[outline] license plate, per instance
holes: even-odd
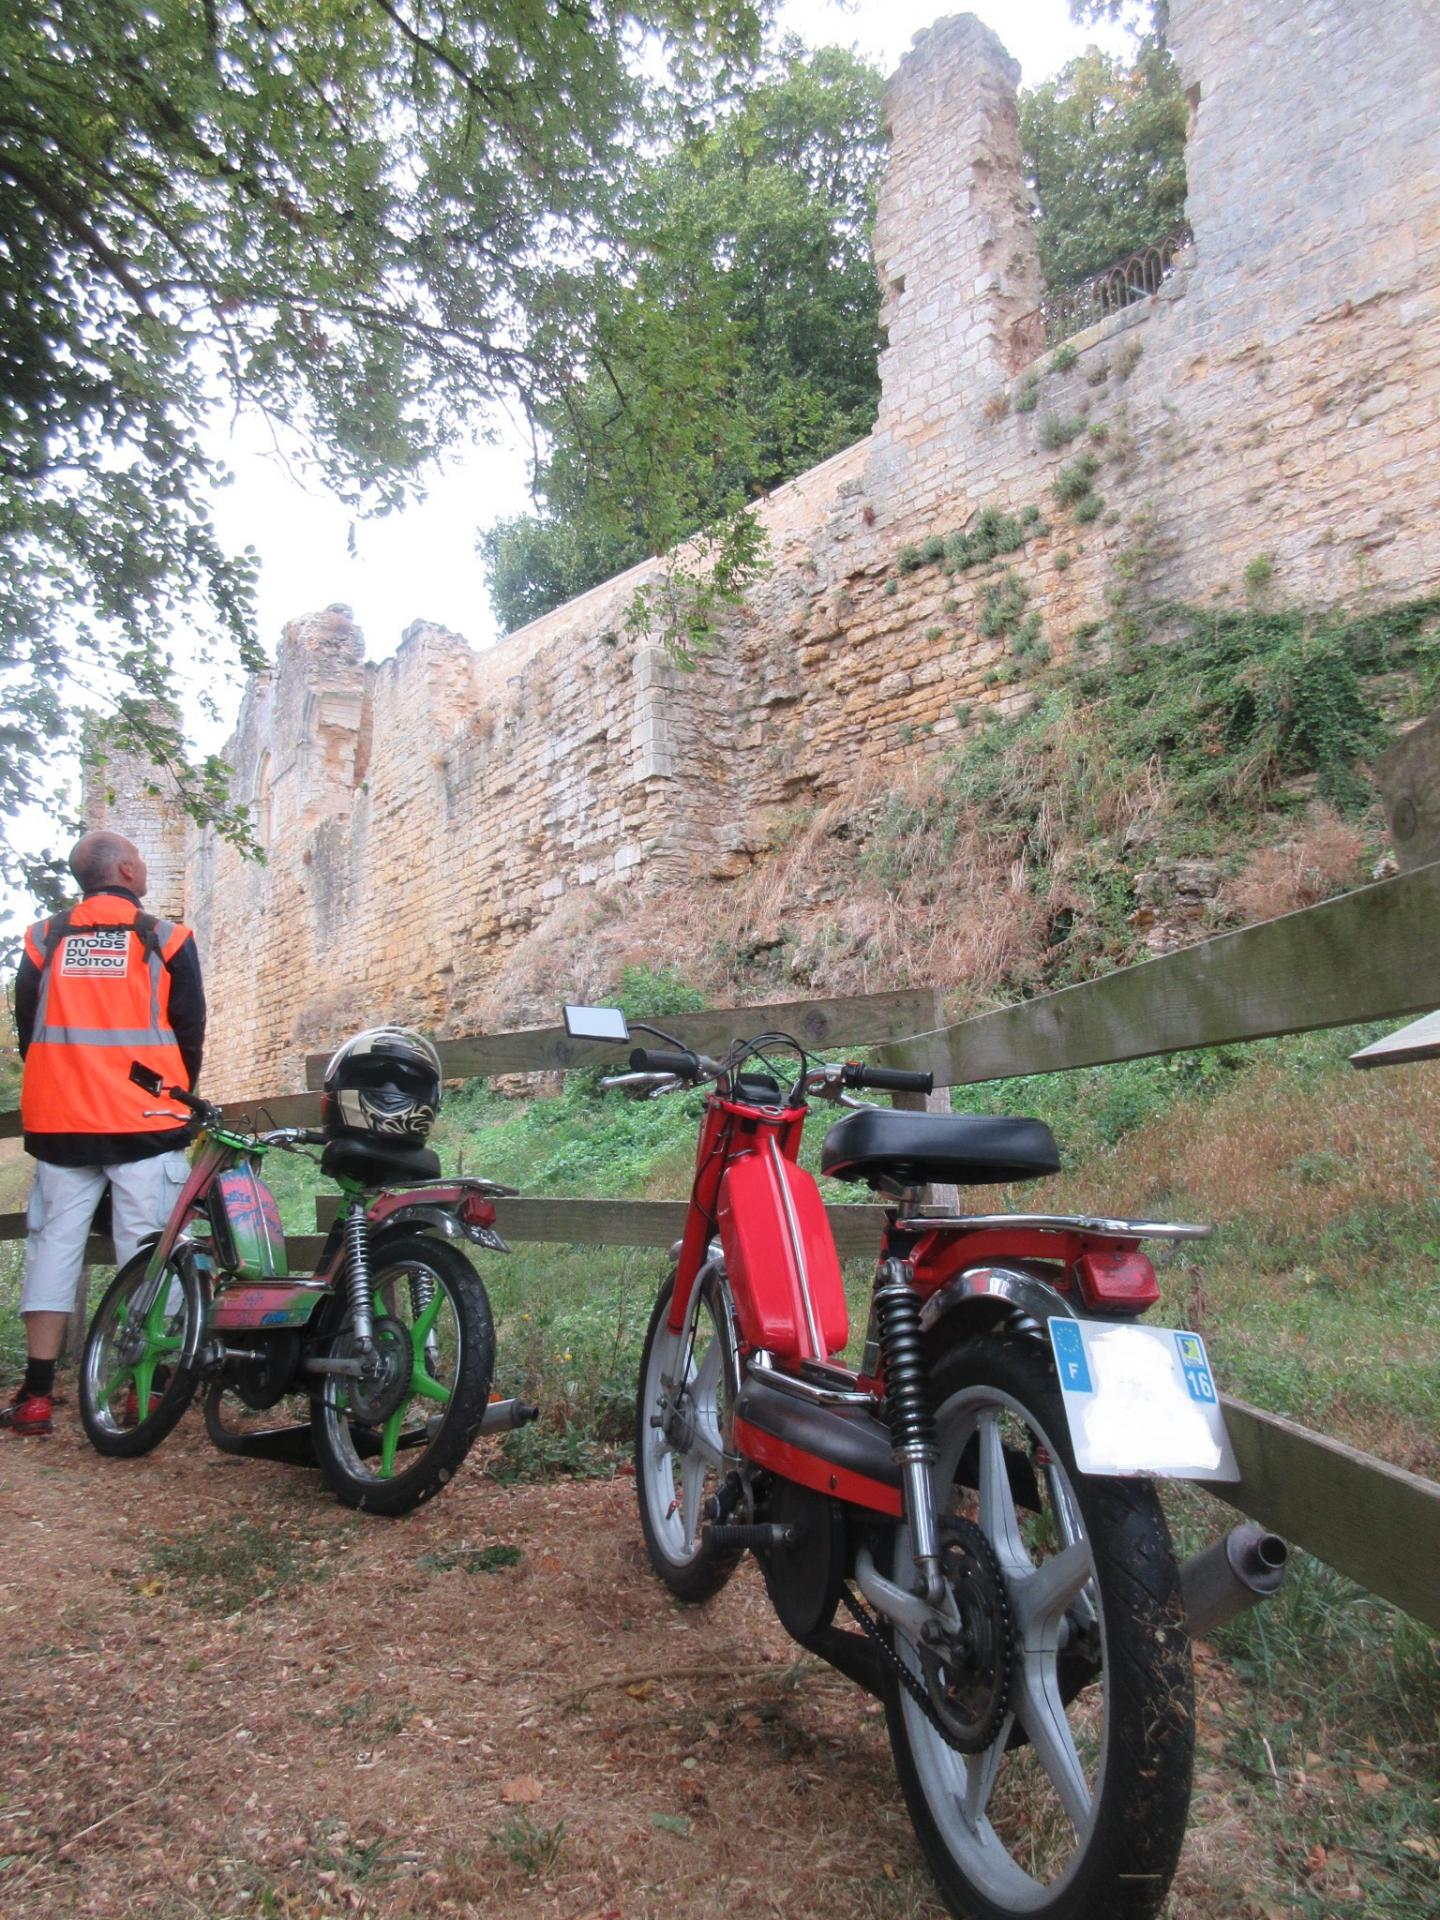
[[[1240,1475],[1228,1437],[1204,1340],[1194,1332],[1130,1323],[1097,1322],[1055,1316],[1047,1322],[1076,1464],[1085,1473],[1116,1476],[1140,1475],[1208,1481],[1239,1481]]]

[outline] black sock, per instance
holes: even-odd
[[[24,1384],[25,1392],[47,1398],[52,1394],[56,1367],[56,1360],[42,1360],[31,1357],[27,1362]]]

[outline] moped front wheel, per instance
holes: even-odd
[[[175,1428],[194,1396],[197,1376],[180,1365],[182,1355],[196,1346],[205,1303],[199,1281],[183,1262],[168,1260],[155,1286],[145,1282],[151,1254],[143,1249],[121,1268],[97,1307],[86,1341],[80,1366],[79,1407],[83,1430],[97,1451],[110,1457],[134,1457],[151,1451]]]
[[[634,1449],[636,1485],[646,1549],[654,1571],[676,1597],[691,1604],[707,1600],[726,1583],[741,1557],[737,1550],[714,1548],[701,1538],[704,1500],[719,1487],[729,1463],[733,1394],[738,1372],[729,1296],[722,1282],[708,1274],[694,1286],[683,1326],[677,1333],[667,1325],[675,1283],[673,1274],[660,1289],[642,1351]]]
[[[327,1375],[312,1404],[312,1437],[316,1457],[330,1485],[343,1504],[392,1517],[409,1511],[441,1491],[466,1457],[485,1414],[494,1368],[494,1329],[488,1297],[478,1274],[463,1254],[443,1241],[418,1234],[376,1248],[371,1276],[376,1320],[372,1366],[366,1378]],[[329,1345],[332,1354],[352,1357],[359,1351],[344,1328]]]
[[[921,1647],[896,1628],[892,1644],[912,1683],[887,1675],[886,1709],[893,1754],[913,1824],[946,1902],[967,1920],[1148,1920],[1160,1910],[1178,1859],[1188,1812],[1194,1737],[1193,1676],[1178,1576],[1162,1511],[1150,1483],[1083,1476],[1076,1469],[1049,1353],[1033,1340],[994,1334],[952,1346],[931,1374],[939,1453],[935,1474],[942,1561],[964,1628],[950,1647]],[[892,1577],[907,1587],[914,1571],[904,1530],[896,1536]]]

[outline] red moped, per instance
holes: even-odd
[[[876,1108],[853,1100],[852,1089],[929,1092],[930,1075],[815,1062],[791,1036],[765,1033],[712,1060],[638,1021],[664,1046],[636,1048],[629,1073],[606,1083],[648,1095],[708,1084],[685,1232],[649,1323],[641,1364],[634,1453],[641,1522],[653,1569],[681,1601],[706,1601],[726,1583],[747,1549],[758,1558],[775,1611],[791,1635],[884,1700],[893,1755],[914,1827],[948,1905],[973,1920],[1127,1920],[1159,1911],[1179,1854],[1189,1802],[1194,1725],[1186,1601],[1159,1500],[1136,1458],[1197,1478],[1234,1473],[1206,1451],[1219,1408],[1168,1443],[1159,1371],[1189,1353],[1194,1401],[1215,1400],[1203,1346],[1191,1336],[1134,1326],[1159,1293],[1143,1239],[1198,1237],[1208,1227],[1042,1214],[925,1214],[920,1199],[928,1183],[972,1186],[1029,1180],[1059,1170],[1052,1132],[1040,1120]],[[858,1365],[844,1363],[850,1330],[840,1264],[817,1182],[796,1163],[809,1104],[820,1097],[856,1106],[824,1136],[821,1171],[875,1189],[887,1203],[868,1326]],[[1230,1544],[1222,1582],[1247,1597],[1277,1580],[1284,1543],[1256,1535]],[[565,1009],[570,1034],[617,1044],[631,1036],[617,1009]],[[1092,1471],[1081,1471],[1065,1399],[1085,1376],[1092,1405],[1075,1416]],[[1206,1600],[1210,1621],[1240,1601]]]

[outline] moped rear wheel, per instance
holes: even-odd
[[[175,1428],[194,1396],[197,1376],[179,1365],[181,1354],[194,1345],[205,1306],[199,1281],[181,1261],[168,1261],[152,1294],[144,1283],[151,1253],[143,1249],[121,1268],[99,1304],[87,1336],[80,1367],[79,1408],[83,1429],[96,1450],[110,1457],[134,1457],[151,1451]]]
[[[970,1750],[958,1751],[896,1674],[887,1677],[886,1710],[894,1757],[913,1824],[947,1903],[967,1920],[1151,1920],[1163,1903],[1180,1851],[1188,1811],[1194,1739],[1193,1677],[1178,1576],[1162,1511],[1149,1482],[1088,1477],[1077,1472],[1049,1354],[1033,1340],[995,1334],[954,1345],[931,1373],[939,1450],[934,1485],[945,1488],[940,1539],[968,1638],[950,1661],[894,1632],[895,1653]],[[895,1540],[893,1578],[906,1587],[913,1571],[904,1529]]]
[[[673,1274],[660,1289],[642,1351],[635,1437],[635,1472],[642,1528],[652,1568],[676,1597],[691,1604],[707,1600],[726,1583],[741,1558],[738,1550],[713,1548],[700,1537],[704,1500],[719,1487],[729,1463],[733,1392],[738,1370],[729,1295],[720,1280],[708,1275],[694,1286],[683,1327],[676,1333],[667,1324],[674,1287]]]
[[[375,1249],[372,1277],[380,1371],[367,1383],[329,1374],[312,1404],[312,1437],[317,1461],[338,1498],[346,1505],[390,1516],[406,1513],[441,1491],[466,1457],[484,1416],[494,1369],[494,1325],[483,1282],[463,1254],[440,1239],[418,1235],[392,1241]],[[331,1345],[336,1353],[347,1350],[349,1336],[343,1328]]]

